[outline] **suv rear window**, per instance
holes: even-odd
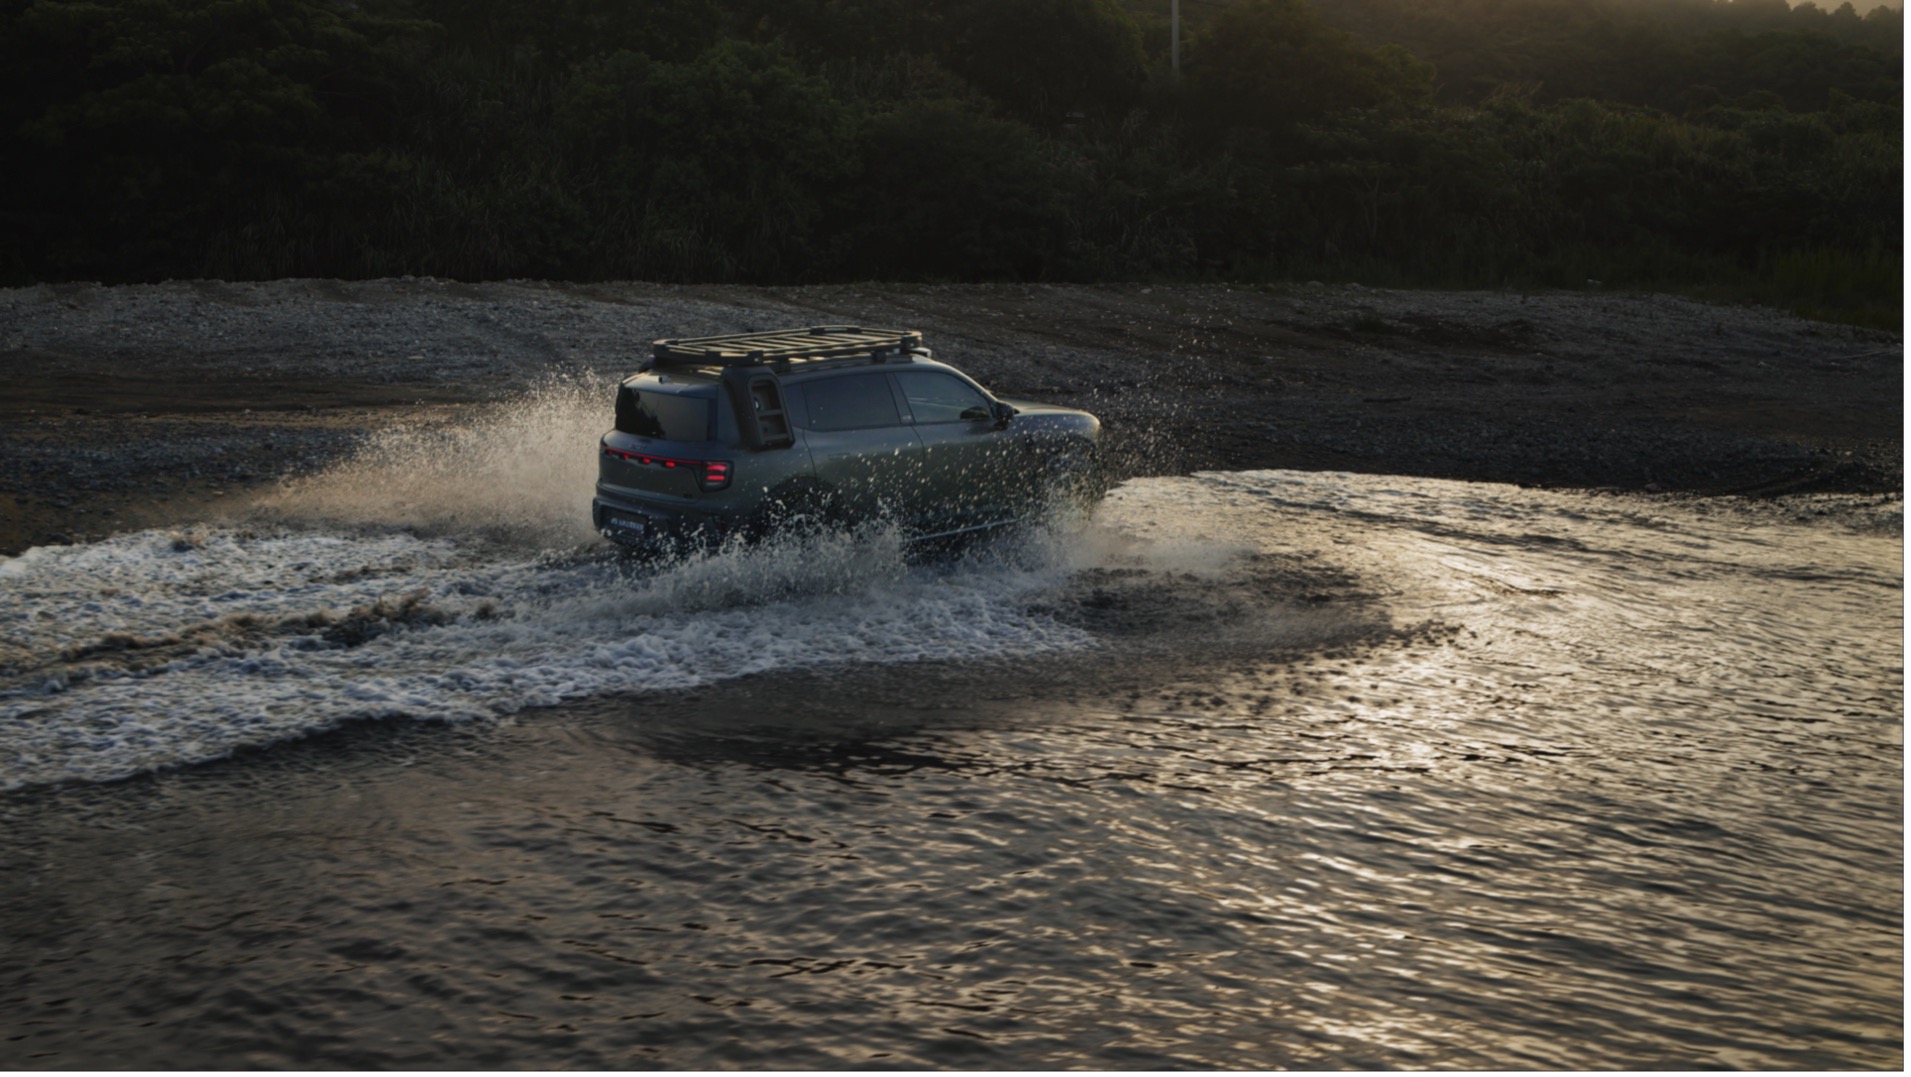
[[[714,401],[707,397],[626,388],[619,394],[616,427],[621,431],[647,437],[676,441],[710,441]]]
[[[827,431],[899,425],[901,418],[885,374],[864,374],[838,377],[812,383],[803,388],[809,426],[813,429]]]

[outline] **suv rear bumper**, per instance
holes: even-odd
[[[626,497],[607,496],[600,492],[592,501],[592,524],[601,536],[626,546],[651,551],[687,550],[715,546],[733,529],[733,521],[725,514],[700,513],[650,504]]]

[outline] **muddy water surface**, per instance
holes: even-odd
[[[881,533],[645,570],[565,542],[513,543],[477,527],[290,519],[132,535],[0,561],[0,1034],[14,1063],[31,1067],[1574,1067],[1900,1067],[1902,1063],[1902,529],[1897,500],[1674,501],[1370,476],[1263,471],[1142,480],[1120,487],[1095,515],[948,559],[920,561]]]

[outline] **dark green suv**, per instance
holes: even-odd
[[[602,437],[593,521],[600,534],[625,545],[660,550],[706,547],[736,533],[756,537],[793,525],[853,526],[870,519],[892,521],[912,537],[930,539],[993,528],[1028,518],[1060,495],[1090,499],[1102,493],[1098,420],[1086,411],[997,398],[958,370],[934,360],[916,332],[844,326],[819,326],[792,330],[657,341],[650,361],[617,388],[615,428]]]

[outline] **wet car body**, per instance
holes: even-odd
[[[1093,498],[1101,493],[1100,421],[1077,409],[998,398],[952,365],[936,361],[915,332],[845,326],[820,326],[782,331],[657,341],[649,364],[618,386],[617,424],[601,438],[593,523],[601,535],[635,549],[665,551],[714,545],[738,533],[755,538],[795,526],[851,527],[870,521],[892,522],[914,539],[933,539],[996,528],[1029,518],[1060,496]]]

